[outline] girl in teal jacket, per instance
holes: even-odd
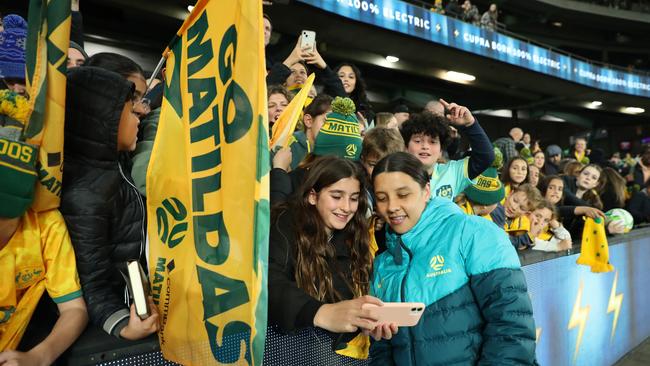
[[[374,169],[373,178],[378,212],[389,225],[386,236],[387,250],[375,259],[371,293],[387,302],[424,302],[427,306],[417,326],[402,329],[389,340],[373,342],[370,353],[372,365],[535,365],[535,329],[531,303],[527,293],[526,283],[517,254],[503,230],[479,217],[466,215],[449,200],[431,197],[428,177],[420,162],[408,153],[395,153],[381,160]]]

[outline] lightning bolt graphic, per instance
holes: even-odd
[[[624,293],[616,294],[618,274],[618,271],[616,271],[608,303],[607,312],[608,313],[614,312],[613,323],[610,338],[610,343],[614,337],[621,308],[624,295]]]
[[[583,290],[583,281],[581,280],[576,298],[571,316],[568,325],[568,330],[574,329],[577,325],[579,327],[577,337],[576,345],[574,353],[573,362],[575,364],[579,350],[581,345],[585,327],[588,317],[590,310],[590,306],[588,305],[584,307],[580,307]]]

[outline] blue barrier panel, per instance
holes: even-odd
[[[650,335],[650,291],[647,284],[650,280],[650,229],[639,229],[622,236],[610,238],[610,261],[615,267],[615,271],[608,273],[591,273],[589,267],[575,264],[578,254],[570,255],[529,251],[520,254],[532,301],[538,336],[537,359],[540,365],[567,366],[581,365],[598,366],[610,366]],[[89,327],[68,353],[67,362],[71,366],[100,364],[109,366],[144,365],[174,365],[162,358],[157,338],[153,336],[137,342],[128,342],[109,336],[99,328]],[[264,358],[264,365],[312,365],[357,366],[367,365],[367,361],[354,360],[329,353],[327,357],[316,361],[308,356],[310,352],[322,354],[331,349],[331,342],[322,331],[307,330],[286,336],[269,329]]]
[[[540,262],[523,267],[531,296],[538,336],[537,357],[540,365],[611,365],[650,335],[650,292],[647,285],[650,275],[650,237],[647,236],[610,246],[610,263],[615,266],[615,271],[608,273],[591,273],[589,267],[575,264],[578,254]]]
[[[603,90],[645,97],[650,97],[650,76],[600,66],[579,60],[573,57],[511,37],[432,12],[427,9],[397,0],[299,0],[297,1],[355,20],[462,50],[563,79]]]

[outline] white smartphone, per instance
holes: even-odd
[[[419,321],[425,308],[425,304],[416,302],[406,303],[392,302],[387,302],[382,306],[367,303],[362,305],[362,308],[369,310],[370,316],[378,321],[378,324],[384,324],[395,323],[400,327],[406,327],[415,326]]]
[[[302,51],[307,49],[311,51],[313,51],[315,47],[316,43],[315,38],[316,40],[316,33],[313,31],[306,30],[302,30],[301,35],[301,43],[300,47]]]

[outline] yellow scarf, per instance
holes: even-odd
[[[606,237],[604,220],[601,218],[594,219],[590,218],[585,218],[584,229],[583,229],[581,253],[576,262],[578,264],[586,265],[590,266],[592,272],[611,272],[614,268],[609,262],[608,242]]]

